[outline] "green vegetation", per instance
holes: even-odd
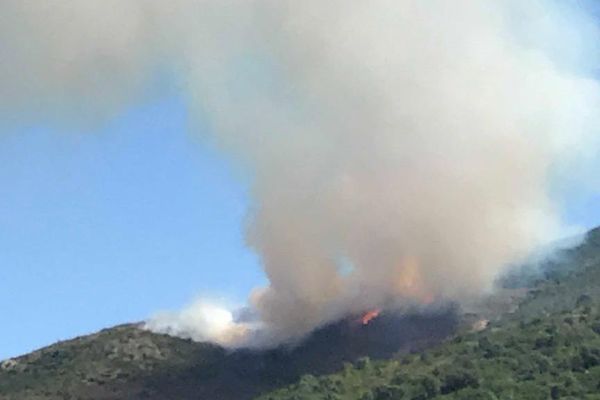
[[[382,400],[403,399],[416,400],[439,399],[491,400],[498,399],[600,399],[600,231],[594,230],[588,236],[587,241],[546,265],[533,283],[531,270],[525,278],[533,287],[516,311],[490,323],[484,331],[460,334],[448,342],[418,354],[407,355],[400,359],[376,362],[365,358],[353,364],[347,364],[342,371],[332,375],[317,377],[305,375],[296,384],[262,396],[260,400]],[[511,276],[513,287],[518,287],[519,277]]]
[[[530,288],[528,297],[520,305],[513,318],[527,320],[547,314],[570,310],[580,296],[587,295],[595,299],[600,299],[600,228],[596,228],[588,233],[585,241],[578,246],[561,252],[550,260],[534,267],[525,267],[517,273],[509,275],[504,283],[511,287],[524,286]]]
[[[321,400],[347,399],[366,400],[404,399],[418,400],[435,399],[546,399],[551,398],[600,399],[600,315],[598,304],[590,304],[590,298],[582,298],[581,304],[573,309],[527,322],[510,321],[492,325],[485,331],[458,336],[450,342],[422,353],[406,356],[400,360],[373,362],[366,358],[345,367],[340,373],[318,378],[307,374],[295,385],[261,397],[262,400]]]
[[[121,396],[126,399],[132,393],[143,392],[147,394],[153,391],[151,386],[143,385],[143,378],[153,376],[163,370],[168,370],[175,375],[189,370],[204,371],[205,376],[224,356],[224,350],[211,344],[200,344],[163,335],[156,335],[140,329],[133,325],[124,325],[115,328],[104,330],[96,334],[56,344],[21,357],[0,363],[0,400],[23,399],[33,400],[40,399],[117,398]],[[141,392],[138,386],[145,386]],[[200,380],[203,374],[198,374]]]
[[[381,348],[388,337],[377,336],[376,349],[368,347],[365,339],[380,331],[363,334],[334,325],[317,332],[296,348],[265,351],[244,351],[228,352],[219,346],[151,333],[131,324],[104,330],[96,334],[58,343],[19,358],[0,362],[0,400],[95,400],[140,399],[151,400],[182,399],[240,400],[253,398],[264,392],[260,400],[331,400],[524,399],[600,399],[600,228],[588,234],[587,241],[543,265],[541,271],[525,267],[505,280],[506,295],[488,298],[482,310],[462,315],[461,333],[424,352],[404,355],[393,352],[379,353],[379,357],[396,357],[390,360],[373,360],[359,356]],[[406,348],[423,348],[415,338],[454,326],[441,317],[433,319],[405,318],[399,326],[407,337]],[[482,318],[494,320],[483,331],[471,332],[471,325]],[[427,346],[446,338],[445,333]],[[342,364],[344,360],[355,360],[351,363]]]

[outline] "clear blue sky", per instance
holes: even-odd
[[[196,297],[226,295],[230,301],[243,302],[251,287],[264,281],[255,256],[244,247],[243,222],[247,201],[243,176],[234,176],[229,166],[210,146],[188,134],[185,106],[175,98],[168,98],[130,111],[96,132],[70,132],[29,129],[0,134],[0,308],[0,359],[20,354],[50,343],[119,323],[140,320],[159,310],[179,308]]]

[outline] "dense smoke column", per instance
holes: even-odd
[[[59,123],[96,123],[118,113],[138,99],[160,90],[159,79],[166,75],[188,101],[193,117],[211,124],[211,139],[234,163],[252,174],[252,205],[248,219],[247,243],[259,254],[270,283],[250,297],[272,342],[300,336],[318,325],[349,312],[382,307],[389,301],[429,303],[438,300],[464,300],[487,290],[500,271],[539,244],[563,232],[556,201],[549,196],[550,178],[557,166],[569,165],[574,157],[598,148],[593,138],[598,128],[599,89],[597,81],[586,76],[597,27],[573,4],[550,1],[420,1],[416,0],[330,1],[255,0],[89,1],[63,0],[47,4],[28,0],[5,0],[0,6],[0,113],[15,121],[37,119]],[[185,325],[186,332],[220,314],[212,312]],[[216,335],[214,330],[201,328],[198,337]]]

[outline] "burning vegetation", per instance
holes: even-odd
[[[171,98],[175,87],[189,112],[190,127],[203,127],[201,135],[240,170],[248,195],[245,243],[257,254],[268,282],[248,299],[272,347],[302,337],[323,325],[380,304],[388,298],[425,304],[447,300],[465,303],[488,290],[505,267],[520,260],[535,247],[565,233],[557,188],[581,182],[586,191],[596,169],[588,157],[597,154],[600,99],[596,62],[596,22],[573,1],[470,1],[374,0],[367,2],[339,0],[230,0],[65,0],[56,2],[3,0],[0,4],[2,54],[0,61],[0,114],[26,126],[49,123],[86,126],[108,121],[135,107],[143,96],[165,88],[161,95]],[[161,328],[174,320],[170,332],[220,342],[246,333],[225,319],[185,313],[155,324]],[[342,264],[352,264],[348,273]]]
[[[371,321],[379,316],[382,310],[376,309],[373,310],[368,311],[360,318],[360,322],[364,325],[368,325]]]

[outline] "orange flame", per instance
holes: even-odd
[[[418,260],[413,257],[406,257],[400,264],[398,267],[398,273],[396,281],[396,288],[400,293],[424,304],[431,304],[434,300],[434,296],[428,289],[422,276]]]
[[[375,309],[376,310],[371,310],[367,312],[362,316],[360,320],[363,326],[368,324],[374,319],[380,315],[381,310]]]

